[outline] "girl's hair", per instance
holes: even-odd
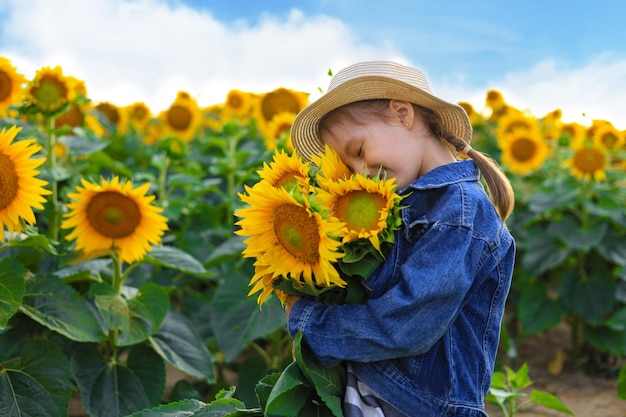
[[[498,214],[502,220],[506,220],[513,210],[514,202],[514,196],[513,189],[509,180],[495,161],[487,155],[474,149],[470,148],[467,154],[476,164],[485,182],[491,200]],[[321,132],[325,130],[330,126],[346,118],[352,122],[360,124],[387,117],[389,99],[376,99],[356,102],[343,106],[328,113],[319,122],[319,137],[322,137]],[[447,131],[441,122],[440,118],[436,112],[428,108],[414,104],[412,104],[415,110],[423,117],[431,132],[442,141],[450,151],[462,152],[469,144]]]

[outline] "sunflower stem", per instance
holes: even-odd
[[[237,163],[236,152],[239,139],[238,135],[232,137],[227,142],[226,156],[228,160],[227,185],[227,198],[225,202],[226,206],[226,212],[229,217],[225,221],[226,224],[233,224],[233,203],[236,197],[236,175]]]
[[[163,207],[166,205],[167,199],[167,188],[166,190],[167,182],[167,177],[168,169],[170,165],[170,159],[167,154],[164,154],[160,168],[159,172],[158,185],[158,206]]]
[[[122,263],[118,254],[114,252],[111,256],[113,263],[113,288],[116,294],[120,294],[123,281],[126,276],[122,272]]]
[[[50,239],[57,243],[59,234],[59,221],[60,209],[58,206],[58,185],[54,173],[56,166],[56,156],[54,151],[54,147],[56,143],[56,136],[54,133],[54,117],[50,117],[46,120],[48,121],[47,132],[47,154],[48,158],[47,160],[51,178],[52,195],[50,199],[51,209],[49,224]]]

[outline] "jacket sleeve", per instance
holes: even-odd
[[[375,298],[370,298],[365,304],[333,305],[327,306],[311,300],[302,299],[295,304],[291,311],[288,326],[289,333],[293,336],[300,330],[313,351],[325,365],[331,366],[343,360],[366,362],[410,356],[426,352],[446,331],[459,313],[470,290],[483,248],[481,241],[473,240],[471,229],[466,227],[434,224],[412,247],[407,258],[392,271],[399,276],[387,290]]]

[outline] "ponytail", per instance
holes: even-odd
[[[444,143],[450,150],[454,149],[458,152],[462,152],[474,161],[480,172],[486,184],[490,198],[498,214],[503,221],[507,219],[513,210],[514,204],[514,195],[513,188],[509,180],[499,166],[492,158],[485,154],[472,148],[468,143],[445,130],[441,124],[439,116],[433,111],[427,108],[417,106],[419,111],[425,118],[430,127],[432,132],[442,139]]]

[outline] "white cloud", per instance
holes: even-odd
[[[60,65],[66,75],[72,75],[85,81],[89,96],[95,101],[109,101],[121,105],[143,100],[156,111],[166,108],[173,101],[178,90],[184,90],[197,97],[202,105],[222,102],[231,88],[264,93],[283,86],[315,94],[318,87],[326,88],[329,80],[326,74],[329,68],[337,69],[358,60],[378,58],[404,59],[392,46],[373,47],[361,44],[342,22],[326,16],[306,17],[295,8],[284,18],[263,16],[258,25],[248,26],[240,21],[230,26],[216,20],[211,14],[180,5],[171,7],[161,0],[8,0],[8,20],[3,23],[5,45],[0,45],[0,54],[9,58],[22,74],[31,79],[39,67]]]
[[[463,83],[463,78],[442,85],[438,92],[450,100],[471,102],[478,111],[484,108],[486,93],[490,88],[501,91],[506,101],[514,107],[528,111],[534,115],[540,117],[555,109],[561,109],[563,113],[563,120],[568,122],[575,121],[588,126],[595,119],[602,119],[610,121],[619,129],[626,129],[626,59],[607,54],[599,54],[584,65],[574,68],[568,68],[552,60],[541,61],[527,71],[508,73],[499,80],[479,88],[469,86]]]

